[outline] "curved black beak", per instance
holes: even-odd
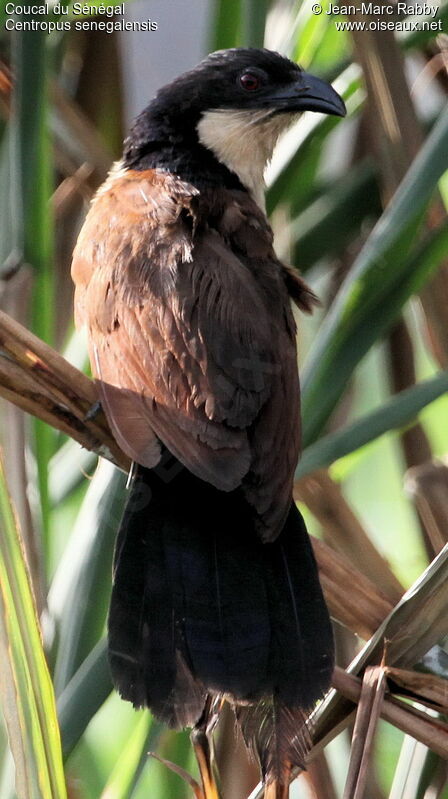
[[[301,72],[296,81],[288,87],[282,87],[272,98],[280,111],[300,112],[308,110],[342,117],[346,116],[346,108],[343,100],[330,84],[306,72]]]

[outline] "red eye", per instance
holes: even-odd
[[[240,84],[242,88],[246,91],[252,92],[257,90],[260,87],[261,83],[260,77],[255,74],[250,72],[246,72],[241,75],[239,79]]]

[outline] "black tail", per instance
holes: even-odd
[[[278,762],[285,758],[302,763],[304,749],[303,715],[327,691],[333,666],[333,643],[330,622],[318,579],[315,561],[302,517],[293,503],[282,534],[273,543],[263,544],[253,531],[253,513],[239,490],[226,494],[201,481],[177,464],[176,475],[167,480],[167,471],[140,469],[130,495],[117,542],[114,583],[109,619],[110,662],[114,681],[121,695],[138,706],[147,705],[155,715],[172,726],[192,726],[200,719],[208,693],[224,694],[239,707],[237,714],[247,742],[259,753],[266,775],[275,775]]]

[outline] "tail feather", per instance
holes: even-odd
[[[331,624],[318,578],[317,568],[313,552],[302,516],[296,506],[292,503],[287,520],[280,536],[273,543],[263,545],[266,561],[265,576],[269,601],[269,615],[271,631],[270,660],[271,664],[269,679],[271,690],[275,698],[289,707],[300,707],[307,710],[311,709],[327,690],[330,682],[334,660],[334,650]]]
[[[166,549],[164,530],[164,506],[152,492],[150,485],[139,477],[133,485],[122,522],[117,542],[114,566],[114,582],[108,621],[109,643],[109,658],[113,679],[119,693],[137,707],[149,706],[156,716],[172,727],[194,726],[202,714],[206,696],[204,686],[192,674],[180,619],[178,594],[175,582],[176,561]]]
[[[263,778],[266,782],[275,780],[282,784],[289,776],[291,766],[304,768],[307,753],[310,749],[311,739],[306,712],[300,708],[291,709],[281,702],[272,697],[269,699],[263,700],[251,706],[240,706],[236,708],[236,717],[249,751],[260,762]]]
[[[253,512],[239,490],[223,494],[183,469],[167,484],[155,470],[140,469],[124,517],[116,549],[114,583],[109,620],[109,645],[112,674],[119,692],[137,706],[148,705],[156,716],[173,726],[192,726],[200,719],[208,694],[224,695],[234,704],[246,743],[258,756],[267,779],[280,776],[282,762],[302,765],[308,742],[305,714],[327,690],[333,665],[333,643],[330,623],[318,580],[316,566],[302,517],[293,503],[282,534],[273,543],[263,544],[254,532]]]
[[[246,745],[259,761],[265,782],[276,780],[281,787],[288,778],[291,765],[303,769],[311,741],[308,719],[309,713],[328,688],[333,667],[333,643],[331,626],[318,581],[315,561],[303,520],[297,508],[292,505],[285,527],[277,540],[265,545],[267,590],[270,598],[269,613],[272,635],[270,647],[269,693],[255,705],[236,707],[236,714]]]

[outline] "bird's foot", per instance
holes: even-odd
[[[219,709],[217,703],[213,697],[209,696],[200,720],[193,729],[190,736],[198,764],[203,790],[204,799],[220,799],[220,796],[214,773],[213,764],[213,748],[211,742],[211,736],[218,719],[219,713]]]

